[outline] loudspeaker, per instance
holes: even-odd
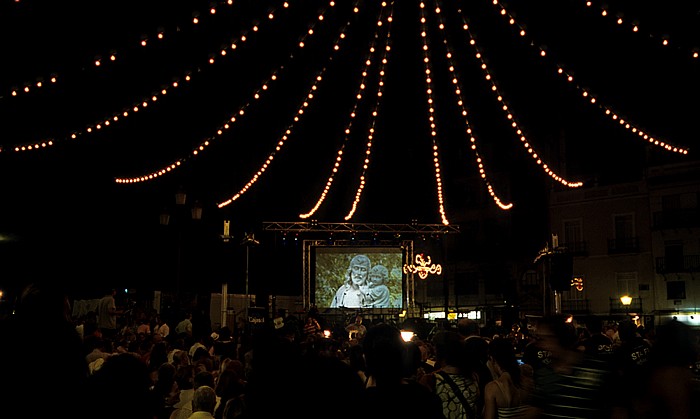
[[[549,280],[551,289],[558,291],[569,291],[573,277],[573,256],[569,253],[555,253],[550,255],[549,256]]]

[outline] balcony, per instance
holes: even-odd
[[[588,256],[587,241],[578,241],[576,242],[571,242],[563,243],[562,247],[566,249],[566,251],[574,256]]]
[[[624,305],[619,298],[615,298],[609,297],[610,310],[610,314],[619,314],[636,313],[638,314],[643,313],[643,306],[641,297],[633,297],[630,305]]]
[[[685,256],[673,257],[659,257],[655,258],[656,272],[658,274],[679,273],[700,272],[700,255],[683,255]]]
[[[653,230],[667,229],[686,228],[700,227],[700,210],[697,208],[666,210],[653,213]]]
[[[562,312],[575,315],[581,315],[590,313],[590,307],[588,299],[583,299],[581,300],[561,300],[561,306]]]
[[[638,237],[629,237],[625,238],[608,239],[608,254],[638,253],[640,249]]]

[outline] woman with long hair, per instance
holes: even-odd
[[[514,344],[511,338],[496,338],[489,345],[489,358],[495,378],[485,386],[483,419],[499,419],[523,417],[527,409],[527,397],[529,393],[529,386],[525,385],[521,368],[516,359]]]

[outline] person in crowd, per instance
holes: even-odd
[[[368,378],[366,374],[366,364],[362,345],[357,344],[355,345],[350,345],[347,349],[347,356],[346,361],[350,366],[357,374],[360,378],[362,380],[363,384],[366,383]]]
[[[301,407],[297,410],[302,417],[318,419],[327,418],[353,419],[365,416],[365,410],[361,403],[365,389],[364,382],[351,366],[336,355],[338,351],[331,348],[337,348],[332,339],[323,339],[318,342],[324,347],[316,351],[307,351],[302,357],[302,375],[297,378],[304,400],[308,401],[313,400],[306,408]],[[329,350],[324,350],[327,344]]]
[[[270,327],[257,330],[252,334],[251,349],[245,353],[247,386],[245,396],[245,416],[258,418],[293,417],[292,413],[297,412],[300,400],[307,400],[303,397],[308,396],[300,384],[300,377],[303,377],[302,358],[298,342],[291,341],[280,336]]]
[[[114,339],[118,333],[117,322],[117,316],[124,314],[124,311],[117,309],[115,297],[116,293],[116,289],[110,288],[100,300],[97,307],[98,321],[98,326],[104,338]]]
[[[136,334],[139,335],[149,335],[151,334],[151,330],[150,323],[148,318],[144,316],[142,316],[139,320],[139,324],[137,328],[136,329]]]
[[[193,332],[192,316],[191,312],[186,312],[184,318],[176,325],[175,332],[178,336],[183,335],[192,336]]]
[[[595,356],[610,363],[614,354],[614,349],[612,339],[603,332],[603,321],[599,316],[591,315],[586,320],[586,328],[590,336],[580,343],[579,349],[592,356]]]
[[[420,346],[414,336],[413,340],[406,342],[406,349],[404,363],[405,368],[404,379],[409,381],[420,382],[421,378],[426,372],[423,361],[423,354]]]
[[[366,299],[366,308],[390,308],[390,292],[387,285],[389,277],[389,271],[384,265],[373,265],[369,272],[368,281],[365,289]]]
[[[90,335],[83,339],[84,347],[87,353],[85,357],[87,364],[89,364],[95,361],[100,358],[105,359],[111,355],[111,353],[106,352],[105,343],[103,339],[95,335]]]
[[[306,321],[303,329],[304,337],[308,339],[310,337],[317,337],[321,332],[321,327],[317,319],[311,315],[307,315]]]
[[[243,376],[244,372],[243,368],[239,361],[228,359],[227,365],[218,375],[215,387],[215,391],[220,401],[214,413],[215,419],[222,419],[234,416],[235,413],[241,414],[244,409],[243,402],[243,396],[245,392],[246,382]],[[239,364],[234,366],[234,362]]]
[[[404,379],[405,366],[403,362],[405,349],[405,343],[401,337],[400,330],[394,326],[386,323],[379,323],[369,328],[362,344],[364,349],[367,366],[367,373],[370,379],[363,398],[356,404],[362,408],[361,417],[366,418],[410,417],[425,419],[444,419],[441,399],[421,384],[409,381]]]
[[[614,396],[611,373],[605,362],[578,351],[577,333],[574,326],[568,317],[560,314],[546,315],[538,321],[536,328],[539,346],[550,353],[550,363],[542,367],[539,375],[535,376],[535,387],[530,398],[527,417],[548,418],[602,418],[609,417],[611,413],[611,400]]]
[[[617,329],[620,340],[619,346],[616,346],[613,353],[616,385],[618,394],[615,400],[616,409],[624,411],[629,411],[634,408],[633,405],[637,403],[643,390],[647,372],[647,365],[651,350],[651,345],[638,334],[636,324],[630,320],[625,320],[620,322]]]
[[[370,259],[365,255],[360,254],[353,257],[345,274],[345,279],[343,284],[338,288],[334,297],[330,305],[331,308],[337,308],[341,307],[350,308],[363,308],[367,303],[366,296],[362,289],[367,283],[368,275],[370,268]]]
[[[210,337],[208,338],[203,335],[197,336],[197,338],[188,349],[188,354],[192,360],[196,352],[199,348],[204,349],[208,353],[210,348],[208,344],[213,342]]]
[[[671,320],[658,327],[655,341],[651,348],[648,364],[649,372],[643,399],[638,405],[641,409],[635,411],[635,417],[658,418],[687,419],[700,417],[700,382],[692,373],[692,367],[698,360],[700,347],[698,347],[691,327],[676,320]],[[642,416],[642,412],[646,412],[646,416]]]
[[[158,335],[165,339],[169,336],[170,332],[170,328],[165,320],[162,315],[156,315],[155,320],[155,325],[153,329],[153,333]]]
[[[82,332],[81,336],[84,338],[93,335],[100,337],[102,337],[102,334],[99,328],[98,323],[98,316],[96,311],[90,310],[85,314],[83,323],[82,324]]]
[[[354,321],[346,326],[345,329],[348,334],[350,340],[354,340],[361,341],[365,336],[367,331],[367,327],[363,323],[363,317],[359,314],[355,316]]]
[[[153,419],[154,413],[150,389],[151,381],[146,365],[136,356],[130,353],[124,353],[111,356],[105,360],[103,365],[90,376],[86,393],[82,398],[89,407],[93,417],[112,419],[132,418],[137,419]]]
[[[551,364],[552,360],[550,351],[544,348],[541,340],[536,333],[532,333],[530,342],[524,347],[521,358],[525,365],[529,367],[535,381],[539,381],[539,375],[543,372],[547,370],[544,368]]]
[[[198,387],[195,392],[192,401],[192,414],[188,417],[191,419],[214,419],[214,413],[217,402],[217,397],[214,389],[210,386],[205,386]]]
[[[177,383],[177,367],[171,363],[166,362],[160,364],[157,370],[156,377],[149,391],[149,396],[151,408],[155,419],[168,419],[175,408],[174,406],[179,400],[179,389]]]
[[[213,346],[213,350],[214,356],[221,360],[228,358],[237,359],[236,343],[233,339],[231,330],[228,326],[224,326],[219,329],[218,333],[219,337],[214,341]]]
[[[191,395],[186,396],[186,399],[189,399],[189,402],[183,402],[182,400],[176,404],[174,409],[170,415],[170,419],[188,419],[193,413],[194,400],[198,387],[207,386],[214,388],[216,384],[216,380],[213,374],[208,371],[200,371],[195,374],[193,381],[193,387],[191,390]],[[220,397],[217,394],[216,399],[217,400],[215,408],[219,406]]]
[[[511,338],[496,338],[489,345],[489,359],[493,367],[494,379],[485,386],[483,419],[497,419],[512,418],[524,415],[528,408],[527,404],[530,393],[535,386],[530,376],[527,384],[516,358],[514,343]]]
[[[160,340],[162,341],[155,342],[152,348],[147,364],[153,383],[157,379],[158,369],[163,364],[168,363],[167,354],[168,356],[168,343],[164,340]]]
[[[442,330],[434,335],[433,340],[436,352],[436,370],[422,376],[419,382],[425,386],[432,392],[438,395],[441,400],[443,413],[447,419],[467,418],[476,418],[482,408],[478,377],[475,371],[467,369],[468,365],[464,359],[463,341],[457,331],[447,330]]]
[[[67,403],[86,391],[89,372],[81,339],[70,317],[71,310],[66,292],[54,277],[49,281],[36,280],[24,287],[15,306],[13,314],[0,320],[0,357],[2,364],[0,375],[0,397],[6,410],[13,406],[21,410],[21,416],[42,418],[49,417],[69,417],[74,418],[89,417],[83,409],[84,403]],[[11,415],[6,413],[1,416]]]
[[[485,394],[485,387],[488,382],[492,381],[494,377],[494,373],[489,362],[488,348],[489,342],[481,336],[481,328],[476,320],[465,318],[461,318],[457,323],[457,331],[463,339],[464,345],[464,359],[467,363],[466,368],[477,373],[479,380],[480,398]]]

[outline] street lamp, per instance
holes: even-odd
[[[259,245],[261,243],[254,238],[254,233],[249,233],[245,232],[243,240],[239,243],[246,246],[246,258],[245,281],[245,293],[246,299],[245,308],[246,316],[248,316],[248,309],[250,304],[249,291],[249,261],[250,247]]]
[[[626,294],[620,297],[621,304],[625,307],[626,313],[629,317],[629,308],[631,304],[633,298],[630,296]]]

